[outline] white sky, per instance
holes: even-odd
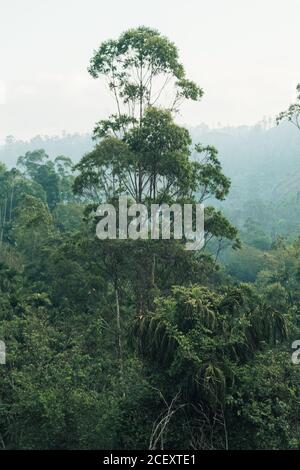
[[[294,100],[296,84],[300,81],[299,45],[300,41],[300,0],[84,0],[0,0],[0,142],[7,135],[12,134],[17,138],[28,138],[37,134],[57,134],[64,130],[68,132],[90,132],[96,121],[114,111],[107,93],[100,81],[92,79],[86,70],[93,51],[104,40],[116,37],[127,28],[144,25],[156,28],[176,43],[180,52],[180,57],[186,68],[187,76],[204,88],[205,96],[200,103],[186,104],[182,110],[181,122],[194,125],[204,122],[210,125],[233,125],[257,123],[265,116],[274,116]]]

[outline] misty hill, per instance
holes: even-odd
[[[233,203],[237,204],[258,198],[266,200],[293,198],[297,196],[300,186],[300,133],[292,124],[284,123],[277,127],[267,127],[264,122],[255,126],[245,126],[215,129],[211,129],[204,124],[190,129],[193,141],[213,145],[218,149],[220,158],[224,171],[232,180],[232,187],[226,205]],[[15,165],[18,157],[27,151],[42,148],[53,158],[59,155],[65,155],[71,157],[76,163],[82,155],[93,147],[93,142],[89,134],[62,134],[61,136],[45,137],[37,136],[26,142],[7,137],[5,145],[0,146],[0,160],[9,166]]]
[[[296,192],[300,186],[300,131],[288,123],[284,123],[277,127],[266,128],[263,124],[249,127],[225,128],[214,130],[207,129],[203,126],[191,129],[192,136],[194,141],[200,141],[206,144],[211,144],[217,147],[224,171],[233,180],[229,198],[246,200],[258,197],[266,199],[272,199],[276,196],[287,195],[289,191]]]
[[[19,156],[23,155],[28,151],[39,149],[43,148],[52,159],[59,155],[64,155],[69,157],[76,162],[81,158],[83,154],[90,150],[94,145],[90,135],[88,134],[70,134],[64,133],[59,136],[36,136],[28,141],[18,140],[11,136],[7,137],[4,145],[0,145],[0,161],[4,162],[9,167],[16,165],[17,160]]]

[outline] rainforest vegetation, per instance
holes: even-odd
[[[300,339],[300,247],[299,170],[283,177],[278,161],[251,167],[251,178],[245,182],[245,161],[252,162],[251,146],[246,145],[249,160],[232,156],[236,170],[232,171],[233,160],[228,159],[223,169],[221,151],[216,147],[220,134],[187,129],[177,124],[177,115],[184,100],[201,101],[204,90],[187,77],[175,45],[155,30],[142,27],[126,31],[119,38],[102,43],[91,59],[89,69],[92,81],[106,79],[107,91],[115,97],[116,113],[95,124],[92,142],[86,152],[73,159],[58,148],[54,157],[38,146],[20,153],[14,164],[0,163],[0,338],[6,345],[6,364],[0,365],[0,448],[10,449],[297,449],[300,445],[300,366],[291,362],[291,342]],[[99,240],[96,236],[96,209],[103,201],[116,205],[119,195],[127,195],[130,201],[149,204],[203,202],[205,206],[205,245],[200,251],[187,251],[182,240]],[[296,103],[278,117],[278,129],[295,129],[293,158],[300,163],[299,96]],[[264,184],[271,167],[274,186]],[[254,137],[257,141],[264,131],[258,130]],[[10,139],[5,148],[17,144]]]

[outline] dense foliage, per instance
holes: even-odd
[[[93,77],[106,77],[117,104],[117,113],[95,126],[95,147],[75,165],[69,158],[60,155],[52,161],[42,148],[19,156],[17,168],[9,169],[0,163],[0,339],[6,342],[7,360],[0,368],[0,447],[7,449],[166,449],[294,449],[299,447],[300,367],[292,363],[290,345],[299,335],[300,240],[295,236],[288,241],[271,233],[267,225],[247,216],[240,234],[219,208],[209,205],[208,200],[223,201],[229,193],[230,181],[223,172],[216,149],[210,145],[192,144],[189,132],[174,122],[179,105],[185,99],[200,100],[203,90],[187,79],[175,45],[156,31],[143,27],[125,32],[118,40],[104,42],[93,56],[89,70]],[[127,195],[130,202],[157,203],[205,202],[205,244],[201,251],[187,252],[181,240],[98,240],[95,231],[97,220],[94,210],[101,201],[116,204],[119,195]],[[164,96],[166,83],[173,92],[171,104],[166,102]]]

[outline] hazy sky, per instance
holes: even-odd
[[[0,0],[0,142],[7,135],[12,134],[17,138],[28,138],[37,134],[56,134],[64,130],[68,132],[90,132],[95,122],[114,110],[100,81],[92,79],[86,70],[93,51],[104,40],[116,37],[127,28],[145,25],[156,28],[176,43],[189,78],[199,83],[205,92],[202,102],[184,105],[180,121],[194,126],[204,121],[210,125],[233,125],[257,123],[265,116],[274,116],[295,98],[295,87],[300,78],[299,44],[300,0],[105,0]]]

